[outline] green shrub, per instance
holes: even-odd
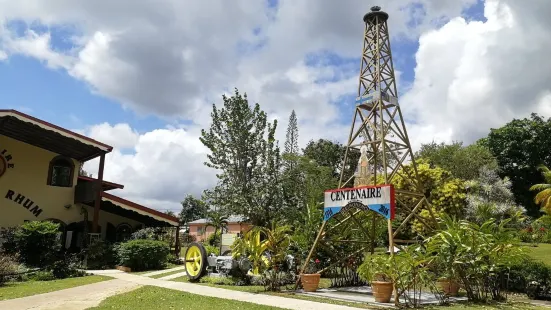
[[[29,266],[36,267],[45,267],[52,263],[55,259],[55,257],[61,248],[61,244],[58,237],[59,229],[59,224],[46,221],[31,221],[25,223],[18,227],[15,233],[14,239],[17,251],[19,252],[21,262]]]
[[[14,255],[18,252],[17,251],[15,240],[15,237],[16,227],[11,227],[4,229],[0,234],[0,238],[2,241],[0,245],[0,252],[9,255]]]
[[[217,256],[221,255],[220,254],[220,249],[219,247],[206,244],[204,244],[205,249],[207,253],[207,255],[214,254]]]
[[[528,258],[511,267],[507,279],[503,284],[503,288],[513,292],[525,293],[532,298],[541,298],[551,293],[551,267],[542,262]]]
[[[87,269],[104,269],[111,268],[115,266],[117,262],[116,251],[116,246],[107,242],[99,241],[90,245],[90,246],[87,250]]]
[[[144,228],[134,232],[131,236],[132,241],[133,240],[158,240],[158,237],[155,229],[153,228]]]
[[[55,279],[54,275],[53,275],[52,271],[37,271],[36,273],[32,274],[29,278],[29,280],[38,281],[50,281]]]
[[[195,235],[192,235],[188,233],[182,233],[180,237],[180,241],[183,246],[187,245],[193,242],[196,242],[196,238],[197,239]]]
[[[0,253],[0,286],[4,284],[7,281],[8,277],[16,272],[18,268],[17,260],[14,256]]]
[[[168,261],[170,250],[168,244],[161,241],[138,239],[140,240],[132,240],[119,244],[117,251],[118,263],[123,266],[129,267],[134,271],[161,269],[165,267]]]
[[[215,235],[214,233],[208,236],[205,242],[206,245],[214,246],[215,247],[219,247],[221,242],[221,233],[219,230]]]
[[[85,272],[80,270],[81,266],[79,261],[76,256],[68,255],[61,257],[48,266],[47,270],[51,271],[52,275],[57,279],[62,279],[72,277],[79,277],[85,275]]]
[[[203,277],[198,281],[201,283],[205,283],[217,285],[236,285],[236,284],[238,280],[235,279],[230,277],[214,276],[205,276],[207,277]]]

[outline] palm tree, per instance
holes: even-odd
[[[547,167],[542,165],[537,168],[541,172],[545,183],[533,185],[530,189],[532,191],[537,191],[537,193],[534,200],[536,204],[540,205],[542,210],[547,213],[551,215],[551,170]]]
[[[228,224],[228,217],[222,213],[218,211],[211,211],[207,213],[207,218],[208,220],[206,226],[210,226],[214,227],[215,231],[214,232],[215,238],[217,238],[216,236],[219,229],[223,232],[223,230]]]

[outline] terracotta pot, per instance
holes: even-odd
[[[318,288],[321,274],[301,274],[300,276],[302,285],[305,292],[315,292]]]
[[[437,285],[441,288],[445,295],[450,296],[457,296],[459,289],[459,285],[456,281],[448,279],[441,279],[437,281]]]
[[[372,281],[374,282],[371,282],[372,291],[376,302],[385,303],[389,303],[393,292],[394,287],[392,282],[391,282]]]

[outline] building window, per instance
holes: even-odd
[[[74,166],[73,161],[69,159],[61,156],[56,156],[50,163],[48,175],[48,185],[62,187],[72,187],[73,179]]]

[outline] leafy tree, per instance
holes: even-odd
[[[416,154],[416,158],[422,158],[427,159],[430,164],[440,167],[450,172],[454,177],[466,180],[477,179],[480,169],[485,166],[491,169],[497,168],[497,162],[493,155],[488,148],[481,144],[477,143],[467,146],[463,146],[462,142],[456,142],[449,144],[442,143],[438,144],[434,142],[427,144],[422,144],[420,149]]]
[[[425,194],[433,209],[432,210],[436,217],[446,214],[459,217],[464,214],[466,203],[466,190],[465,181],[453,177],[451,173],[439,167],[433,167],[425,160],[421,159],[417,161],[417,168],[419,179],[425,191]],[[393,179],[395,187],[403,190],[416,191],[415,185],[403,176],[414,175],[413,167],[410,164],[399,170],[401,171]],[[430,233],[421,222],[416,219],[411,222],[413,231],[426,235]],[[428,210],[423,210],[419,213],[426,221],[430,226],[430,214]],[[410,202],[404,199],[405,204]],[[406,171],[403,171],[405,167]]]
[[[319,165],[331,168],[334,177],[339,178],[342,170],[345,169],[345,173],[342,181],[345,182],[354,174],[360,155],[359,151],[350,151],[347,157],[347,162],[343,165],[343,161],[346,149],[346,147],[339,143],[330,141],[325,139],[320,139],[316,141],[311,140],[303,150],[303,154],[309,158],[315,160]],[[346,187],[350,187],[354,184],[350,182]]]
[[[175,213],[171,210],[166,210],[165,213],[166,214],[170,216],[176,217]]]
[[[242,96],[237,89],[232,97],[223,96],[224,105],[219,109],[213,104],[212,123],[209,130],[202,130],[200,140],[210,151],[206,165],[217,170],[218,183],[214,189],[205,193],[212,204],[225,209],[230,213],[244,215],[250,219],[253,224],[265,225],[278,216],[278,211],[281,205],[282,195],[280,174],[281,162],[279,148],[275,139],[276,121],[271,125],[267,120],[266,113],[261,110],[259,104],[250,107],[246,94]]]
[[[547,167],[542,165],[538,167],[541,172],[544,179],[544,183],[537,184],[533,185],[530,189],[532,191],[536,191],[538,192],[535,197],[534,202],[539,205],[544,212],[551,215],[551,170]]]
[[[510,224],[517,225],[521,223],[524,219],[523,214],[524,209],[515,205],[513,193],[511,191],[511,181],[507,178],[500,178],[496,170],[495,171],[484,166],[481,170],[478,178],[467,182],[468,191],[467,198],[466,218],[472,222],[482,224],[490,219],[494,219],[499,222],[507,219],[511,220]]]
[[[534,113],[530,118],[519,119],[515,119],[498,129],[492,129],[488,137],[480,142],[487,145],[497,160],[500,170],[500,176],[507,176],[511,179],[513,192],[517,203],[523,206],[527,209],[529,215],[535,216],[539,215],[539,207],[534,203],[532,194],[529,190],[530,186],[534,184],[538,184],[544,181],[541,174],[537,171],[537,167],[541,165],[551,166],[551,152],[548,151],[551,147],[551,118],[546,120]]]
[[[291,184],[288,180],[284,180],[284,184],[286,183],[293,187],[293,190],[296,195],[295,205],[286,206],[285,213],[286,214],[285,221],[290,224],[302,226],[311,207],[318,208],[322,207],[324,199],[324,191],[337,187],[337,180],[332,174],[332,169],[328,167],[322,166],[315,161],[305,156],[296,156],[284,155],[285,159],[293,162],[294,168],[296,175],[296,181]]]
[[[192,195],[187,195],[181,203],[182,209],[179,214],[180,224],[184,225],[192,221],[205,217],[207,211],[207,207],[205,203],[201,200],[196,198]]]

